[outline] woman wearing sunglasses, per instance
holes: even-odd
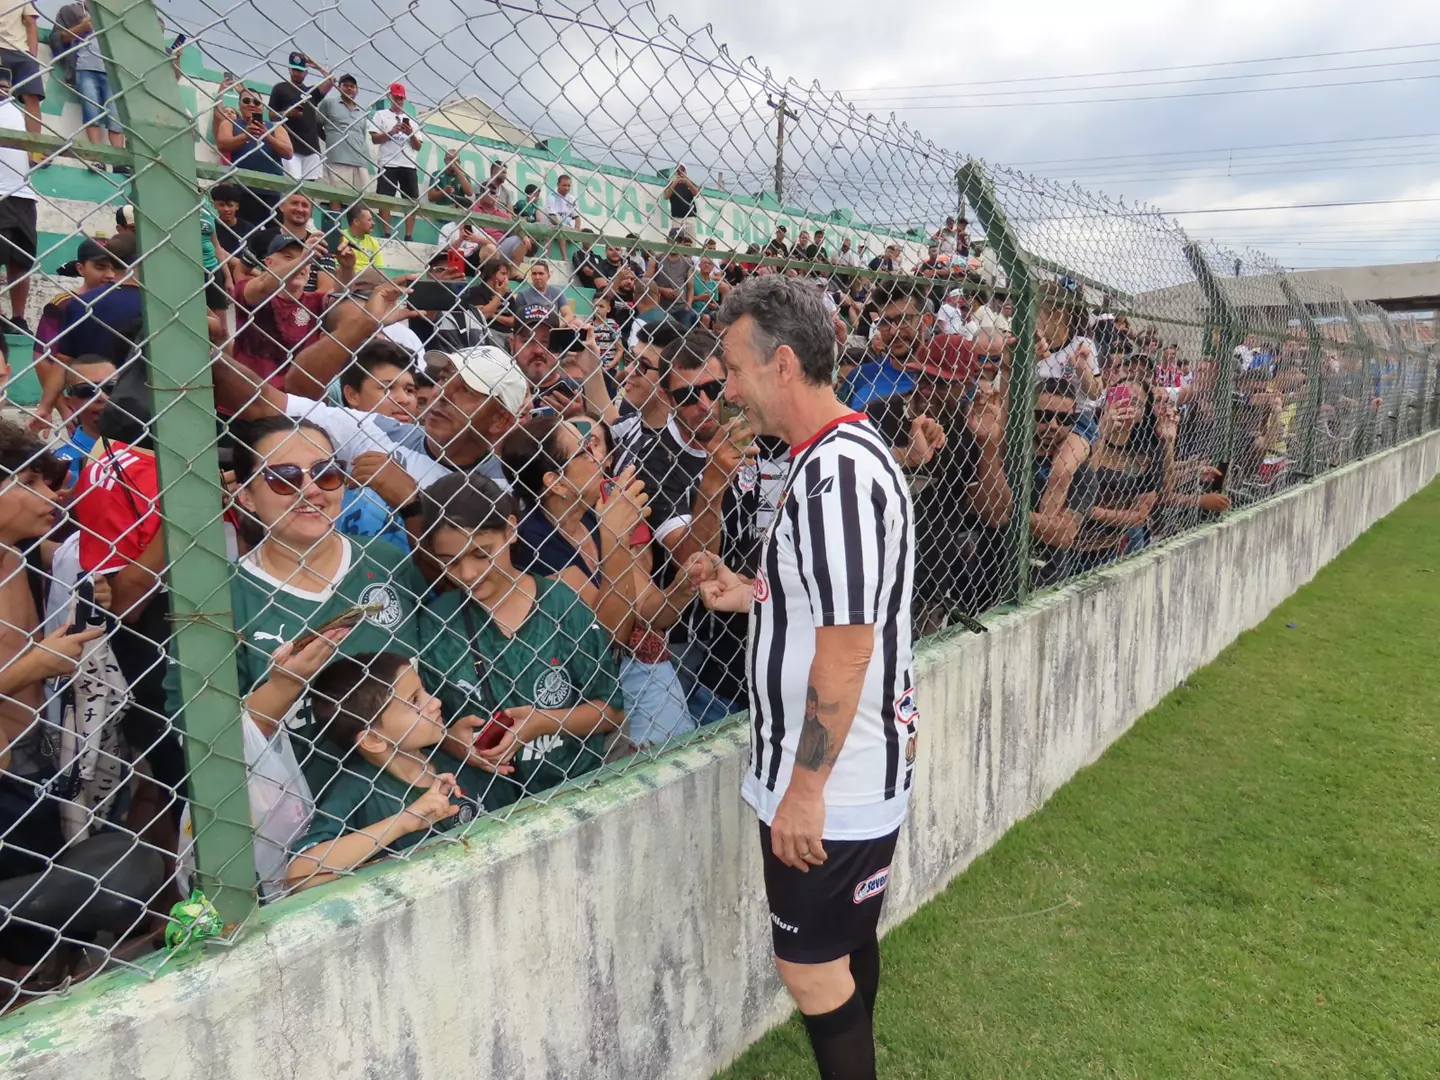
[[[267,124],[265,118],[265,101],[259,93],[242,85],[239,92],[239,113],[222,106],[214,120],[216,149],[233,167],[278,176],[285,175],[283,162],[293,156],[293,146],[284,124]],[[270,218],[278,193],[237,185],[237,191],[242,195],[238,217],[241,225],[239,232],[253,242],[252,231]]]
[[[267,738],[288,727],[311,790],[317,790],[334,773],[334,762],[317,740],[308,704],[301,702],[305,685],[337,651],[349,655],[380,652],[418,653],[413,614],[427,587],[403,551],[380,540],[358,543],[335,529],[344,494],[345,474],[326,431],[307,421],[271,417],[236,431],[234,501],[242,513],[242,531],[254,544],[239,561],[232,579],[231,595],[240,642],[236,657],[241,691],[247,695],[247,713]],[[355,604],[373,607],[351,630],[340,629],[304,640]]]
[[[694,596],[686,575],[678,575],[667,591],[652,583],[651,529],[646,522],[648,496],[632,465],[612,481],[606,480],[613,448],[605,426],[544,416],[531,418],[507,436],[500,453],[521,512],[512,555],[515,568],[558,578],[570,586],[619,646],[619,676],[624,698],[627,736],[635,747],[659,744],[694,729],[679,678],[668,655],[665,632]]]

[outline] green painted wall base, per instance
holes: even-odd
[[[28,407],[33,407],[39,403],[41,395],[41,386],[34,368],[34,340],[24,335],[5,335],[11,375],[6,386],[5,395],[10,404]]]

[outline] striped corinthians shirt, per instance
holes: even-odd
[[[805,711],[811,664],[816,654],[817,627],[836,625],[872,625],[874,646],[853,723],[825,787],[825,839],[860,840],[885,836],[899,827],[905,815],[913,774],[918,715],[912,679],[911,605],[914,570],[914,526],[909,492],[901,470],[863,412],[839,417],[807,442],[793,448],[784,492],[762,546],[749,625],[748,671],[752,756],[741,794],[769,825],[790,781]]]

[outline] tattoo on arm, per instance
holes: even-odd
[[[796,766],[815,772],[828,765],[832,765],[838,753],[832,753],[830,733],[820,719],[820,713],[832,714],[838,712],[839,703],[832,701],[821,702],[817,689],[813,685],[807,687],[806,706],[796,753]]]

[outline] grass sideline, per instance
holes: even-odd
[[[1304,588],[1139,721],[1127,735],[885,940],[877,1028],[878,1073],[886,1079],[1008,1078],[1440,1077],[1440,782],[1440,485],[1436,482],[1377,524]],[[719,1075],[726,1080],[786,1080],[816,1076],[803,1030],[794,1016]]]

